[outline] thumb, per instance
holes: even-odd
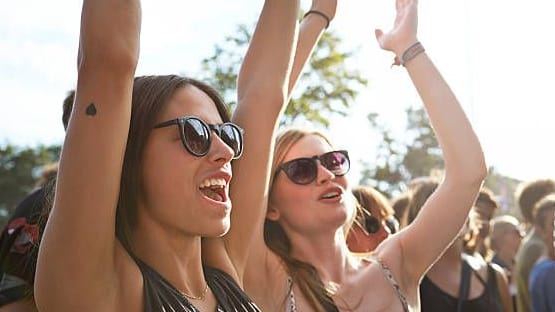
[[[378,41],[379,42],[383,34],[383,31],[380,29],[375,29],[375,36]]]

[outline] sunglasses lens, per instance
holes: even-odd
[[[395,234],[399,229],[399,225],[398,220],[393,217],[391,217],[387,219],[386,218],[385,223],[388,228],[390,232],[390,234]]]
[[[324,167],[333,173],[334,175],[339,176],[345,175],[349,170],[350,166],[350,162],[348,157],[346,153],[342,151],[333,151],[320,156],[320,161]]]
[[[378,232],[380,229],[380,224],[378,220],[374,217],[372,216],[368,216],[370,217],[366,217],[365,222],[365,226],[368,233],[374,234]]]
[[[210,134],[209,130],[205,124],[201,120],[194,118],[190,118],[185,121],[183,128],[183,136],[185,139],[184,143],[188,149],[191,153],[197,156],[204,156],[208,152],[210,145]]]
[[[316,178],[317,172],[316,163],[311,159],[305,158],[301,158],[303,159],[298,159],[290,162],[285,171],[287,175],[294,183],[301,184],[308,184],[312,182]]]
[[[234,153],[234,158],[240,157],[242,153],[243,145],[242,134],[238,128],[231,124],[224,124],[221,128],[221,138],[227,145],[233,149]]]

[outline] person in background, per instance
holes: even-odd
[[[513,273],[516,254],[521,243],[524,234],[521,229],[519,220],[513,216],[509,215],[496,216],[492,221],[492,230],[490,238],[490,241],[492,253],[489,261],[500,266],[504,269],[509,283],[509,288],[513,303],[514,310],[516,311],[516,286],[514,282]]]
[[[465,240],[465,250],[469,255],[473,255],[477,257],[486,258],[491,251],[489,244],[489,237],[491,233],[491,221],[495,213],[499,206],[492,192],[487,187],[482,187],[472,209],[472,215],[475,224],[478,228],[476,235]]]
[[[58,166],[57,162],[44,166],[36,185],[36,189],[24,199],[16,208],[0,235],[0,312],[9,312],[16,311],[20,312],[37,310],[34,299],[33,289],[38,248],[44,227],[44,221],[47,217],[53,200],[53,192]],[[70,90],[63,102],[62,122],[65,130],[67,128],[74,98],[74,90]]]
[[[517,308],[518,312],[531,312],[531,304],[528,284],[530,272],[533,266],[544,252],[545,247],[545,243],[536,228],[542,226],[537,224],[533,216],[533,211],[536,204],[544,197],[555,192],[555,180],[549,179],[538,179],[536,180],[524,182],[519,185],[515,193],[524,220],[524,224],[528,229],[528,233],[524,238],[518,251],[515,260],[514,274],[513,275],[517,289]]]
[[[476,235],[479,231],[479,227],[474,218],[468,218],[467,222],[450,246],[432,266],[424,277],[420,285],[420,295],[422,311],[431,312],[453,311],[464,312],[508,312],[513,311],[507,280],[502,269],[496,266],[489,264],[484,261],[478,261],[464,253],[463,239],[470,231]],[[409,224],[415,221],[421,212],[422,205],[429,200],[439,183],[432,180],[419,185],[411,193],[407,215]]]
[[[352,252],[365,253],[373,251],[380,243],[399,230],[399,223],[395,217],[395,213],[386,197],[377,190],[370,186],[357,186],[351,190],[357,202],[356,216],[347,236],[347,245]]]
[[[550,312],[555,311],[555,247],[554,234],[555,194],[545,197],[537,203],[534,209],[535,228],[539,235],[543,240],[545,244],[544,252],[539,258],[531,271],[529,278],[529,286],[531,307],[533,312]]]

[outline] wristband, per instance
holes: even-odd
[[[325,19],[326,23],[325,29],[326,27],[326,30],[329,26],[331,21],[329,17],[325,14],[322,12],[315,10],[310,10],[304,14],[303,19],[307,17],[308,15],[313,13],[318,15]]]

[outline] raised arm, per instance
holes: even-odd
[[[287,102],[290,100],[292,91],[294,88],[302,71],[309,59],[318,41],[335,16],[337,5],[337,0],[314,0],[309,11],[305,14],[301,22],[299,34],[295,52],[293,65],[289,79],[289,82]]]
[[[212,239],[203,241],[203,261],[215,267],[227,267],[231,264],[238,280],[242,280],[248,250],[254,230],[261,227],[268,190],[267,189],[274,133],[281,112],[285,106],[288,81],[291,70],[294,49],[296,40],[297,16],[299,8],[299,0],[265,0],[260,16],[239,73],[238,82],[238,105],[232,119],[245,130],[244,139],[245,143],[242,158],[233,162],[233,178],[231,184],[230,194],[233,205],[230,232],[224,237],[223,242],[226,253],[222,258],[222,240]]]
[[[380,30],[375,31],[381,48],[394,52],[406,68],[423,102],[442,150],[445,164],[445,178],[423,207],[415,221],[399,235],[402,259],[406,259],[401,266],[405,272],[404,276],[412,283],[418,280],[449,245],[464,223],[487,172],[486,166],[480,144],[464,112],[455,96],[425,52],[422,52],[417,44],[417,0],[396,0],[397,14],[394,27],[387,35]]]
[[[115,218],[123,159],[129,127],[133,78],[138,58],[141,11],[139,0],[84,0],[82,10],[78,60],[78,77],[75,102],[61,156],[54,206],[49,218],[40,247],[36,276],[35,293],[38,306],[41,311],[73,311],[84,310],[109,311],[114,309],[120,288],[117,281],[115,255],[120,247],[115,241]]]
[[[232,181],[231,196],[233,201],[232,224],[231,231],[226,237],[226,247],[236,266],[242,273],[249,249],[254,250],[253,254],[261,256],[267,249],[263,240],[263,227],[268,197],[268,184],[273,151],[274,135],[281,115],[290,97],[291,92],[316,43],[327,26],[327,20],[331,20],[335,17],[336,0],[314,0],[311,9],[323,13],[327,19],[314,13],[308,14],[302,21],[297,43],[295,30],[299,6],[298,1],[287,0],[277,5],[268,0],[265,5],[241,69],[238,82],[239,104],[232,119],[245,128],[245,151],[242,158],[234,163],[234,177]],[[269,10],[280,11],[281,16]]]

